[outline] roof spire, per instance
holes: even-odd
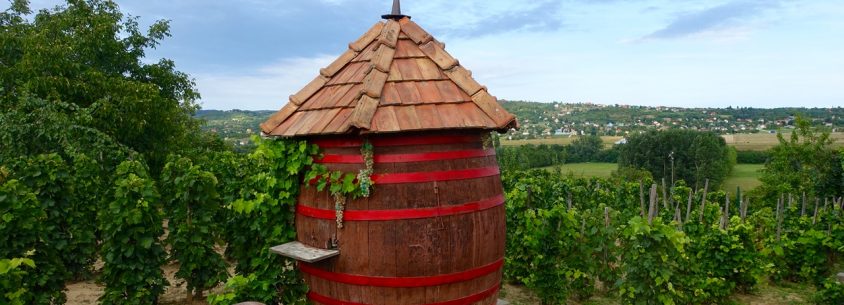
[[[403,18],[407,17],[408,19],[412,17],[404,15],[401,12],[401,7],[400,0],[393,0],[392,11],[390,14],[382,15],[383,20],[384,19],[390,19],[399,20]]]

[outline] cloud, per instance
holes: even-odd
[[[203,98],[201,102],[203,109],[213,109],[228,110],[232,109],[255,110],[278,109],[287,103],[289,95],[296,93],[316,76],[320,68],[325,67],[333,61],[336,57],[327,55],[320,55],[315,57],[282,59],[273,64],[262,67],[250,74],[218,73],[196,75],[196,81]]]
[[[416,3],[410,2],[404,12],[411,15],[416,14],[420,16],[419,22],[425,27],[445,35],[461,37],[483,36],[523,30],[546,32],[554,31],[564,26],[560,13],[564,1],[554,0],[534,1],[530,2],[489,0],[485,1],[451,1],[434,0]]]
[[[749,20],[769,10],[779,6],[779,1],[773,0],[737,0],[689,14],[683,15],[676,19],[665,27],[643,37],[639,40],[668,39],[681,38],[703,33],[721,31],[731,32],[729,30],[740,26]]]

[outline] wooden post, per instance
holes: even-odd
[[[783,214],[782,216],[783,204],[783,199],[781,194],[781,198],[778,200],[777,205],[777,211],[776,218],[777,222],[776,233],[776,241],[779,242],[781,237],[781,229]]]
[[[679,202],[675,205],[675,209],[674,218],[677,222],[681,229],[682,229],[683,224],[681,211],[680,209]]]
[[[529,184],[526,188],[527,196],[526,201],[526,205],[528,209],[532,209],[532,189],[530,185]]]
[[[567,194],[567,200],[568,210],[571,210],[572,208],[573,203],[572,202],[572,194],[570,190],[569,190]]]
[[[789,199],[788,204],[788,208],[790,209],[793,205],[793,196],[790,192],[788,195],[789,196],[788,201]]]
[[[705,182],[702,199],[701,202],[701,207],[699,217],[699,222],[703,222],[704,213],[705,209],[707,192],[708,192],[708,184],[709,180],[707,179],[706,178]]]
[[[729,196],[727,196],[725,202],[724,213],[723,211],[722,217],[721,228],[726,230],[729,226],[729,220],[730,222],[729,215],[729,211],[730,203]]]
[[[685,214],[684,222],[688,222],[690,217],[691,207],[692,209],[693,193],[691,189],[689,191],[687,207],[686,216]]]
[[[650,190],[649,202],[648,217],[648,224],[652,224],[653,217],[654,217],[658,210],[658,207],[656,203],[657,201],[657,189],[656,191],[657,185],[653,184]]]
[[[643,182],[644,181],[640,180],[639,188],[640,200],[640,216],[645,217],[645,211],[646,213],[645,206],[644,195]]]
[[[666,178],[662,178],[662,197],[663,205],[666,210],[669,208],[667,191],[665,179]]]
[[[747,210],[750,202],[749,198],[748,198],[743,201],[743,205],[741,213],[742,222],[744,223],[745,220],[747,215]]]
[[[806,195],[805,190],[802,194],[802,205],[800,217],[805,216],[806,204]]]
[[[815,200],[815,204],[813,216],[813,225],[815,225],[817,221],[819,204],[819,198],[816,197]]]

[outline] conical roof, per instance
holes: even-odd
[[[406,16],[400,19],[378,22],[357,40],[349,45],[349,49],[327,67],[320,70],[320,75],[291,97],[288,103],[261,125],[262,132],[269,136],[289,137],[353,133],[389,133],[430,130],[463,129],[506,130],[517,125],[515,117],[502,108],[488,90],[473,79],[470,72],[444,50],[444,46]]]

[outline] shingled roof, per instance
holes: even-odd
[[[265,135],[285,137],[355,133],[390,133],[412,131],[455,129],[478,129],[503,131],[518,126],[515,117],[500,106],[496,98],[488,93],[487,89],[473,79],[470,72],[444,50],[444,45],[407,17],[378,22],[357,40],[351,43],[348,50],[327,67],[320,70],[320,75],[289,99],[288,103],[260,126]]]

